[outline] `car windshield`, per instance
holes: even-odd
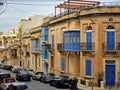
[[[39,74],[43,74],[43,72],[37,72],[34,74],[38,75]]]
[[[1,74],[0,77],[0,81],[4,79],[2,78],[9,78],[10,76],[10,74]]]
[[[13,79],[9,79],[4,82],[8,83],[15,82],[15,80]]]
[[[47,75],[54,76],[56,74],[50,73]]]
[[[26,85],[17,85],[19,86],[15,86],[15,90],[24,90],[28,89],[28,86]]]
[[[26,71],[22,71],[19,73],[24,74],[28,74],[28,72]]]

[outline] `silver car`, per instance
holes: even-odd
[[[32,74],[32,79],[35,80],[40,80],[40,77],[45,73],[43,72],[36,72],[36,74],[35,72],[33,76]]]

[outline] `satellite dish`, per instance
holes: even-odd
[[[7,7],[7,3],[6,0],[0,0],[0,15],[5,11]]]

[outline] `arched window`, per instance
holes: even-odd
[[[92,30],[92,28],[93,27],[89,26],[88,25],[87,30]]]
[[[107,29],[115,29],[114,26],[110,25],[108,25]]]

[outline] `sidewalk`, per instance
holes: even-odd
[[[81,86],[77,87],[80,89],[78,90],[106,90],[103,88],[95,87],[91,88],[93,87],[79,87]]]
[[[111,88],[107,88],[105,89],[106,88],[95,87],[91,88],[93,87],[88,87],[78,86],[79,90],[120,90],[120,86],[119,88],[112,87],[114,88],[109,89]]]

